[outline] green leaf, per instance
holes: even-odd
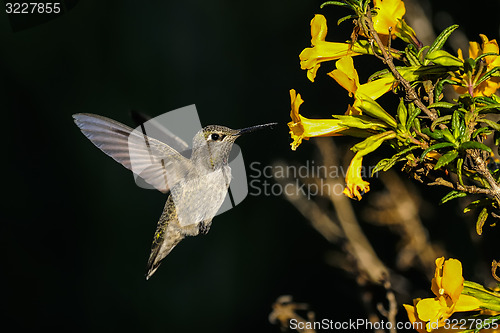
[[[414,104],[412,103],[411,102],[408,106],[409,117],[408,118],[406,126],[407,130],[409,130],[413,124],[416,118],[421,112],[422,111],[418,108],[415,108]]]
[[[346,115],[332,115],[332,117],[341,121],[340,125],[351,128],[364,129],[377,130],[381,130],[388,127],[386,123],[376,119],[363,115],[352,115],[354,116]]]
[[[363,110],[366,114],[375,118],[379,119],[383,121],[393,128],[397,128],[397,124],[394,118],[386,111],[374,100],[370,97],[364,94],[358,92],[356,95],[356,100],[353,106],[356,106]]]
[[[441,199],[440,204],[442,204],[446,203],[446,202],[456,198],[464,197],[468,194],[466,192],[456,191],[457,190],[453,190],[450,192]]]
[[[443,131],[443,137],[450,142],[456,144],[457,142],[457,141],[453,135],[451,133],[449,129],[445,128],[445,129],[441,131]]]
[[[465,134],[466,128],[464,123],[461,118],[460,113],[459,111],[454,111],[452,118],[452,126],[453,134],[454,138],[458,140],[458,141],[462,141],[461,140]]]
[[[417,55],[419,59],[423,59],[424,58],[423,56],[424,52],[426,52],[431,48],[429,47],[431,46],[427,45],[423,47],[419,50],[419,51]]]
[[[337,21],[337,25],[339,25],[343,22],[350,19],[355,19],[359,16],[355,15],[348,15],[346,16],[345,16],[341,18]]]
[[[476,87],[480,85],[483,82],[489,79],[493,76],[497,77],[499,76],[498,72],[500,71],[500,66],[497,66],[495,67],[486,73],[482,75],[480,79],[476,81],[477,82],[473,85]]]
[[[456,144],[456,142],[457,142],[455,138],[451,133],[448,128],[446,128],[442,130],[443,136],[446,140],[452,143]]]
[[[448,73],[449,72],[449,68],[441,65],[427,65],[425,66],[421,66],[413,70],[413,71],[415,75],[424,76],[442,76]],[[409,68],[415,68],[413,67],[406,67]]]
[[[451,109],[456,107],[458,105],[454,103],[444,102],[437,102],[428,106],[429,109],[434,108],[442,108]]]
[[[488,111],[492,110],[492,109],[497,111],[500,110],[500,103],[494,103],[496,104],[491,104],[487,105],[477,108],[476,107],[476,112],[481,113],[488,113]]]
[[[475,58],[476,63],[477,62],[484,57],[489,56],[499,56],[499,54],[497,53],[491,52],[487,52],[489,53],[484,53]]]
[[[443,138],[444,137],[443,133],[444,132],[440,130],[436,130],[432,131],[428,128],[424,128],[420,131],[423,133],[434,139],[438,140]],[[415,119],[418,120],[418,119],[419,118]]]
[[[457,161],[457,169],[456,167],[457,173],[459,184],[465,187],[465,185],[463,181],[462,173],[463,168],[464,158],[459,157]]]
[[[459,67],[463,66],[463,61],[460,59],[443,50],[438,50],[431,52],[427,53],[425,59],[434,63],[435,64],[443,66],[452,67]]]
[[[421,154],[420,159],[423,160],[424,158],[430,151],[448,147],[453,147],[454,145],[454,144],[446,142],[441,142],[443,143],[439,143],[435,144],[424,150],[425,151]]]
[[[417,131],[421,133],[422,133],[420,122],[419,118],[415,118],[413,122],[413,125],[412,125],[415,129]]]
[[[440,117],[433,121],[431,125],[431,130],[434,131],[436,126],[439,124],[449,121],[452,117],[451,115],[445,115],[447,116]]]
[[[396,162],[397,161],[390,159],[392,158],[385,158],[381,160],[380,160],[372,170],[372,176],[380,171],[384,171],[388,170],[394,166]]]
[[[401,98],[397,110],[397,119],[406,129],[406,125],[408,113],[406,106],[405,106],[403,98]]]
[[[369,77],[367,81],[370,82],[380,78],[384,77],[388,75],[392,75],[392,74],[389,69],[385,69],[378,71],[374,73]]]
[[[406,23],[404,19],[398,19],[396,26],[396,30],[395,28],[394,31],[395,36],[399,38],[408,44],[413,46],[413,45],[419,43],[415,39],[416,34],[414,30]]]
[[[484,207],[478,216],[476,223],[476,231],[478,235],[481,235],[484,224],[488,217],[489,213],[488,214],[488,209],[485,207]],[[499,301],[498,299],[497,301]]]
[[[476,200],[472,202],[464,208],[463,214],[471,211],[472,209],[484,207],[491,206],[493,202],[491,198],[481,198],[483,199]]]
[[[379,148],[384,141],[392,139],[396,137],[396,133],[392,131],[387,131],[385,132],[370,136],[363,141],[353,146],[351,150],[358,153],[362,156],[366,155],[370,153]]]
[[[459,150],[474,149],[479,149],[484,150],[490,152],[492,152],[491,148],[487,146],[482,143],[474,141],[463,142],[459,147]]]
[[[491,132],[488,127],[480,127],[473,132],[472,137],[472,138],[476,138],[476,137],[484,132],[487,132],[484,134],[488,135],[492,133]],[[497,131],[496,133],[498,133]],[[496,143],[495,145],[497,145]]]
[[[456,82],[450,79],[442,79],[438,81],[435,87],[434,93],[435,99],[439,100],[440,97],[442,93],[444,84],[448,84],[455,85],[456,83]]]
[[[411,66],[420,66],[422,65],[418,56],[416,52],[416,49],[414,45],[410,44],[408,44],[408,45],[405,49],[405,54]]]
[[[355,52],[363,54],[373,54],[373,50],[371,44],[366,40],[357,40],[357,41],[351,44],[351,49],[354,53]]]
[[[462,294],[472,296],[480,300],[482,304],[480,306],[489,309],[493,311],[500,311],[500,294],[492,290],[488,289],[481,285],[477,283],[470,281],[465,280],[463,284],[464,286],[463,291],[462,289]]]
[[[405,66],[396,66],[396,68],[400,73],[403,77],[405,79],[409,81],[413,81],[418,79],[419,76],[414,74],[414,72],[420,68],[422,66],[413,66],[409,67]],[[374,80],[387,77],[393,77],[393,76],[392,72],[388,69],[384,69],[374,73],[369,77],[368,82],[374,81]]]
[[[484,123],[488,126],[492,128],[496,131],[500,131],[500,124],[497,123],[491,120],[483,118],[484,119],[479,119],[478,122]]]
[[[435,170],[440,168],[448,164],[454,160],[458,157],[458,151],[454,150],[452,150],[445,154],[440,157],[434,167]]]
[[[485,104],[487,105],[492,104],[496,104],[500,103],[496,100],[497,99],[491,98],[496,95],[493,95],[492,97],[482,96],[475,97],[473,98],[473,102],[479,104]]]
[[[387,171],[394,166],[397,162],[405,159],[407,154],[413,150],[418,149],[421,147],[419,146],[412,146],[410,147],[405,149],[395,154],[390,158],[388,158],[380,160],[372,171],[372,175],[380,171]]]
[[[336,1],[327,1],[323,3],[320,6],[321,9],[326,6],[329,5],[333,5],[345,7],[351,7],[347,4],[342,2]]]
[[[452,25],[443,30],[430,47],[428,53],[432,53],[433,52],[441,49],[448,38],[451,34],[455,30],[460,26],[456,25]]]

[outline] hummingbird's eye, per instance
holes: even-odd
[[[215,133],[212,133],[210,137],[211,139],[211,140],[215,141],[219,140],[220,137],[219,134]]]

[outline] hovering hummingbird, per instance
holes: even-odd
[[[96,146],[113,159],[140,176],[146,182],[164,193],[170,192],[159,221],[154,235],[147,267],[146,279],[150,278],[158,268],[161,262],[184,237],[205,234],[209,231],[213,218],[221,206],[226,196],[231,179],[231,169],[227,162],[234,142],[241,135],[278,124],[270,123],[237,130],[217,125],[206,126],[193,137],[191,158],[187,158],[166,143],[159,141],[114,120],[93,114],[80,113],[73,116],[75,122],[85,136]],[[179,138],[173,138],[179,142],[184,142]]]

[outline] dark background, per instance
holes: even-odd
[[[274,299],[283,294],[291,294],[299,301],[309,303],[318,317],[339,321],[366,317],[353,276],[325,264],[324,254],[332,248],[287,201],[279,197],[249,196],[237,207],[216,218],[208,235],[185,239],[165,260],[149,282],[144,277],[152,236],[166,197],[160,193],[137,188],[130,173],[97,149],[74,126],[71,115],[80,111],[100,114],[133,126],[130,110],[138,110],[153,116],[195,103],[203,125],[218,124],[238,128],[277,120],[278,128],[238,139],[247,165],[255,161],[267,165],[276,159],[300,163],[312,157],[313,145],[306,141],[295,153],[289,149],[289,89],[295,88],[304,96],[303,114],[311,118],[343,113],[349,100],[343,90],[324,75],[331,64],[320,69],[316,84],[310,83],[299,65],[298,53],[310,44],[309,22],[315,13],[324,13],[329,21],[328,41],[349,39],[350,31],[347,22],[338,30],[334,22],[346,13],[338,8],[319,10],[320,1],[121,1],[63,1],[63,15],[44,16],[7,16],[2,8],[0,15],[0,107],[3,120],[3,197],[0,211],[3,285],[2,301],[8,325],[26,330],[184,332],[279,332],[267,319]],[[428,198],[434,208],[426,215],[426,226],[447,245],[452,256],[461,258],[472,273],[476,256],[483,254],[486,265],[499,251],[479,242],[483,252],[470,249],[473,225],[450,205],[437,207],[437,201],[444,192]],[[469,39],[479,40],[479,32],[498,39],[499,0],[458,6],[456,1],[436,1],[423,7],[431,19],[447,11]],[[417,286],[427,290],[430,282],[416,275]],[[391,262],[391,254],[382,258]]]

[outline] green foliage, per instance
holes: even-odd
[[[463,192],[455,190],[453,190],[450,192],[445,196],[441,199],[440,203],[443,204],[447,202],[456,198],[464,197],[468,194]]]
[[[476,231],[480,236],[489,219],[500,218],[500,164],[494,156],[491,141],[497,146],[500,142],[500,98],[494,94],[500,87],[500,56],[497,43],[481,35],[482,44],[472,44],[469,57],[461,53],[444,50],[445,43],[459,25],[453,25],[443,30],[430,45],[422,45],[414,31],[403,19],[404,8],[401,2],[377,2],[373,9],[369,0],[339,0],[325,2],[321,7],[333,5],[351,9],[355,13],[339,18],[338,24],[350,20],[354,23],[350,43],[332,43],[321,40],[314,45],[315,59],[310,59],[313,53],[310,48],[301,54],[301,66],[307,67],[309,76],[317,71],[320,62],[330,59],[340,59],[335,70],[329,73],[356,100],[345,115],[332,115],[336,122],[331,135],[351,135],[365,138],[350,149],[357,153],[351,164],[358,168],[364,155],[375,152],[384,144],[392,148],[392,153],[379,160],[372,172],[387,171],[397,166],[417,180],[430,186],[446,186],[450,191],[440,200],[441,204],[457,198],[480,196],[464,209],[464,213],[475,211],[476,217]],[[437,268],[433,289],[441,309],[435,314],[441,316],[457,311],[476,311],[481,308],[500,312],[500,293],[485,289],[483,286],[466,281],[462,294],[471,296],[464,299],[476,298],[469,310],[453,308],[459,300],[456,294],[463,281],[462,275],[445,286],[454,286],[448,295],[443,281],[452,279]],[[373,55],[382,60],[385,68],[370,75],[367,83],[361,85],[353,60]],[[361,194],[369,191],[368,183],[350,168],[346,177],[346,195],[361,200]],[[309,127],[323,129],[301,137],[323,136],[328,132],[331,121],[309,120]],[[377,99],[390,90],[399,100],[397,107],[389,110]],[[297,137],[297,116],[292,116],[291,133]],[[483,313],[481,318],[492,320],[500,317]],[[449,270],[458,273],[458,268],[455,262],[449,264]],[[484,320],[474,329],[488,328]],[[445,96],[452,88],[457,95]],[[317,26],[310,31],[325,31]],[[393,39],[399,39],[399,43],[392,43]]]
[[[362,155],[375,151],[384,143],[395,149],[391,156],[380,158],[373,172],[389,170],[399,164],[413,177],[421,182],[450,187],[451,192],[442,199],[441,203],[470,194],[479,194],[488,199],[469,205],[467,211],[475,207],[479,211],[478,233],[488,217],[500,215],[494,212],[500,207],[500,183],[500,168],[486,160],[493,151],[485,142],[500,143],[500,124],[494,116],[500,113],[500,99],[493,94],[500,86],[496,80],[500,76],[499,53],[490,51],[498,49],[498,45],[482,36],[483,45],[477,45],[472,58],[458,52],[454,53],[444,49],[445,43],[459,25],[452,25],[443,30],[430,45],[422,45],[412,28],[404,20],[402,16],[395,16],[391,23],[387,13],[402,12],[396,7],[384,10],[385,3],[377,3],[377,7],[370,8],[372,2],[368,0],[339,0],[325,2],[320,6],[339,6],[350,9],[354,12],[339,19],[338,24],[350,19],[355,25],[352,31],[349,52],[336,58],[373,55],[383,59],[386,68],[373,73],[366,84],[360,84],[354,67],[344,72],[338,67],[344,76],[330,73],[356,99],[348,114],[333,116],[344,129],[338,131],[336,135],[351,135],[365,139],[350,149]],[[377,99],[383,93],[391,90],[400,97],[396,110],[388,111]],[[346,51],[339,44],[324,44],[317,51],[333,50]],[[401,50],[394,48],[390,42],[394,37],[405,43]],[[446,96],[446,88],[452,88],[459,94],[454,99]],[[317,61],[331,56],[329,52],[318,57]],[[353,64],[352,59],[340,66],[344,68],[346,63]],[[377,31],[376,24],[385,27]],[[387,24],[392,24],[388,31]],[[383,22],[375,22],[380,18]]]
[[[488,289],[481,285],[477,283],[469,281],[464,281],[464,288],[462,293],[466,295],[472,296],[478,299],[482,302],[482,307],[494,311],[500,311],[500,294],[499,292]],[[495,319],[499,319],[500,315]]]

